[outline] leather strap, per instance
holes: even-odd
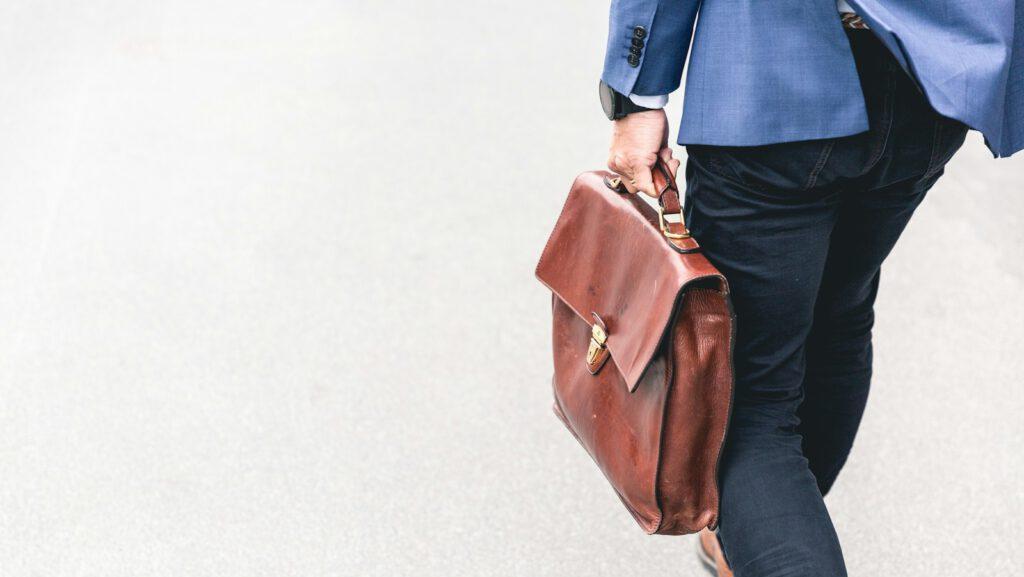
[[[668,165],[659,157],[652,169],[652,179],[654,184],[659,206],[659,225],[666,240],[673,248],[682,253],[696,252],[700,249],[699,245],[690,235],[685,223],[679,189]],[[606,179],[604,184],[616,192],[625,194],[629,192],[620,178]],[[677,217],[679,222],[671,221]]]
[[[658,196],[659,204],[667,214],[682,214],[682,208],[677,185],[667,164],[660,157],[652,168],[652,174],[655,190]]]

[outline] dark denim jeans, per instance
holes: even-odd
[[[846,575],[841,548],[823,500],[848,456],[866,403],[871,375],[873,304],[878,289],[880,267],[927,191],[942,174],[945,164],[965,140],[966,126],[938,115],[894,59],[868,30],[848,33],[856,58],[870,120],[870,130],[850,137],[752,147],[689,146],[687,169],[687,222],[709,258],[730,281],[737,318],[735,404],[720,470],[722,490],[719,538],[736,577],[802,576],[823,577]]]

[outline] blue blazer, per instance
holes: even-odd
[[[868,130],[867,118],[855,64],[833,0],[612,0],[610,23],[603,80],[622,94],[664,95],[678,88],[692,38],[679,143],[742,146],[845,136]],[[1024,148],[1024,0],[848,0],[853,7],[916,80],[937,112],[981,131],[995,156],[1008,156]]]

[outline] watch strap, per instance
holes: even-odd
[[[629,114],[646,111],[654,110],[654,109],[641,106],[635,103],[627,96],[617,92],[617,112],[616,117],[621,118]]]

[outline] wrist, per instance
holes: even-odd
[[[650,130],[658,132],[660,141],[663,130],[667,130],[667,117],[663,109],[655,109],[631,113],[613,121],[616,131],[622,130],[630,132],[637,130]]]

